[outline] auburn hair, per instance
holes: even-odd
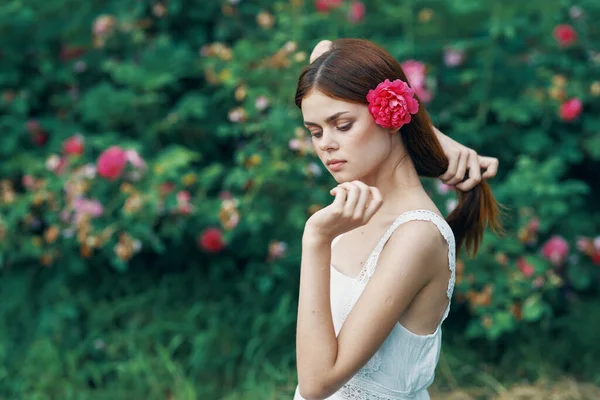
[[[330,97],[347,102],[368,105],[366,98],[368,92],[386,79],[392,80],[399,79],[408,82],[399,62],[385,50],[366,39],[335,39],[328,51],[324,53],[302,71],[299,78],[294,102],[300,109],[302,100],[313,90],[317,90]],[[457,253],[464,244],[469,254],[475,255],[480,245],[485,227],[490,227],[495,233],[502,233],[502,228],[499,216],[499,206],[492,194],[490,187],[484,180],[467,192],[457,190],[458,202],[457,207],[445,218],[453,231],[456,241]],[[432,123],[421,101],[419,101],[419,109],[408,124],[403,125],[399,132],[402,141],[414,165],[419,176],[434,178],[438,177],[446,172],[449,162],[434,132]]]

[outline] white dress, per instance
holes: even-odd
[[[449,302],[443,316],[434,333],[426,335],[415,334],[397,323],[382,345],[368,362],[343,386],[335,393],[326,399],[331,400],[398,400],[402,399],[421,400],[429,400],[428,387],[432,384],[441,349],[442,337],[441,325],[446,318],[450,309]],[[429,221],[436,225],[448,244],[448,255],[451,274],[447,289],[447,296],[450,301],[453,292],[455,280],[455,239],[449,224],[441,217],[430,210],[412,210],[400,215],[376,245],[360,273],[356,278],[350,278],[331,266],[331,306],[334,326],[337,337],[344,322],[369,281],[375,270],[379,256],[385,244],[393,232],[399,225],[412,220],[420,220]],[[304,400],[297,386],[293,400]],[[333,240],[332,247],[341,236]]]

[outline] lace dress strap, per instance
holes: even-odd
[[[436,226],[448,244],[448,263],[451,274],[447,289],[447,295],[449,300],[451,299],[455,283],[455,239],[452,230],[444,218],[429,210],[421,209],[408,211],[402,214],[397,218],[380,240],[369,257],[363,268],[356,279],[357,283],[366,283],[374,273],[376,268],[379,256],[385,245],[395,230],[401,225],[409,221],[416,220],[430,221]],[[450,308],[450,300],[443,316],[442,322],[446,319]]]

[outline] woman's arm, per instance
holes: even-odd
[[[498,171],[499,162],[497,158],[478,155],[474,150],[459,143],[450,138],[434,127],[434,131],[443,148],[444,153],[449,160],[449,166],[447,171],[438,178],[443,182],[453,186],[462,191],[469,191],[479,183],[482,179],[486,179],[494,177]],[[309,59],[311,63],[324,53],[328,51],[332,43],[330,40],[322,40],[314,47]],[[469,174],[468,179],[463,181],[467,172]],[[485,170],[482,175],[481,170]]]

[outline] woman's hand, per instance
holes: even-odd
[[[351,182],[345,182],[337,186],[330,191],[330,195],[335,195],[335,198],[330,205],[314,213],[307,221],[305,225],[305,232],[312,236],[315,235],[323,239],[331,240],[340,234],[349,231],[366,224],[377,211],[383,203],[381,193],[376,187],[368,186],[360,181],[356,180]]]
[[[496,174],[498,169],[499,163],[498,159],[493,157],[480,156],[473,150],[455,141],[434,128],[438,139],[442,146],[444,153],[449,160],[449,165],[447,171],[438,178],[445,184],[453,186],[462,191],[469,191],[484,179],[493,178]],[[468,170],[468,179],[463,180]],[[480,170],[484,170],[483,175]]]
[[[332,41],[328,40],[322,40],[316,45],[311,53],[309,60],[309,63],[311,63],[317,58],[324,53],[328,51],[329,51],[330,47],[331,47]]]

